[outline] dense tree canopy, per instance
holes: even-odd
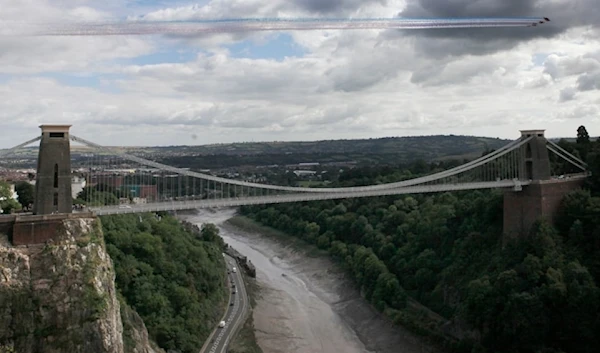
[[[175,218],[168,216],[157,217],[151,214],[143,215],[121,215],[101,217],[108,251],[114,263],[117,288],[127,302],[143,319],[150,335],[160,347],[185,353],[198,352],[223,312],[223,301],[225,297],[225,266],[217,228],[206,226],[201,235],[195,235],[185,230]]]
[[[424,333],[440,333],[445,322],[464,323],[469,328],[447,340],[453,349],[463,352],[511,352],[528,353],[551,352],[588,353],[600,351],[600,291],[597,285],[600,279],[600,197],[595,196],[599,190],[597,180],[591,180],[587,190],[573,192],[565,198],[555,226],[541,222],[535,225],[529,236],[512,240],[502,239],[502,193],[493,191],[484,191],[344,200],[265,206],[243,207],[244,214],[264,224],[301,238],[327,251],[348,269],[366,298],[396,321]],[[363,174],[357,170],[340,182],[346,184],[363,184],[386,179],[386,175],[397,174],[392,178],[423,173],[427,165],[414,165],[414,169],[402,171],[372,168]],[[574,144],[563,141],[564,148],[586,157],[590,169],[598,168],[598,155],[600,144],[581,141]],[[434,312],[426,315],[426,309],[420,309],[421,303]]]
[[[22,206],[24,208],[28,207],[33,204],[34,200],[35,192],[35,186],[28,182],[22,181],[15,184],[15,190],[18,195],[18,201]]]

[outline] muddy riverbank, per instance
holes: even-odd
[[[203,211],[196,215],[184,216],[187,220],[199,224],[206,222],[216,223],[225,241],[249,259],[256,267],[260,294],[253,312],[254,324],[257,340],[264,353],[285,353],[289,352],[312,353],[322,352],[331,353],[377,352],[382,353],[392,353],[435,352],[432,348],[410,332],[394,327],[367,303],[349,280],[330,259],[324,256],[316,256],[272,238],[244,230],[225,221],[235,215],[235,210],[220,210],[215,212]]]

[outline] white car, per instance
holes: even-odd
[[[224,328],[225,326],[225,321],[220,321],[219,325],[217,326],[220,328]]]

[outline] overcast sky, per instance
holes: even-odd
[[[585,125],[591,135],[600,135],[600,0],[217,0],[196,2],[157,0],[1,0],[0,21],[61,21],[142,18],[158,20],[237,17],[381,17],[548,16],[552,22],[533,28],[411,31],[387,30],[289,32],[219,35],[190,38],[157,36],[16,38],[0,37],[0,148],[10,147],[38,135],[40,123],[72,123],[72,133],[105,145],[153,145],[198,144],[243,141],[307,140],[441,134],[457,134],[517,138],[519,129],[545,128],[548,136],[574,136],[579,125]]]

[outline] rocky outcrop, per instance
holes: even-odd
[[[115,274],[111,260],[106,252],[99,221],[94,218],[65,219],[55,241],[46,244],[26,247],[12,247],[5,241],[0,242],[0,352],[12,350],[19,353],[98,352],[124,353],[122,320],[114,282]]]
[[[247,257],[242,255],[236,250],[227,244],[226,243],[225,253],[226,253],[230,256],[235,258],[238,262],[247,275],[253,278],[256,278],[256,269],[254,265],[252,263]]]
[[[133,310],[121,301],[121,314],[124,330],[123,334],[125,350],[125,353],[164,353],[164,350],[159,348],[149,339],[146,327],[141,317]]]
[[[186,231],[191,233],[198,238],[201,238],[201,231],[200,227],[196,224],[183,220],[180,222],[182,226]]]

